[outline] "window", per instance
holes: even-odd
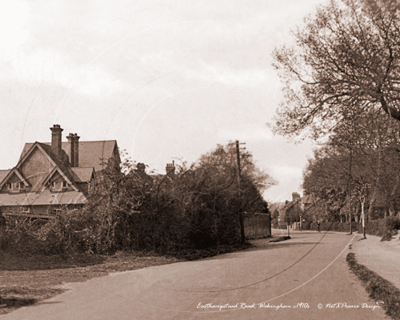
[[[22,189],[25,187],[24,183],[22,182],[19,183],[19,188]]]
[[[57,215],[61,213],[61,209],[51,209],[51,214],[53,215]]]
[[[66,181],[62,181],[58,180],[59,181],[52,181],[51,184],[50,184],[53,191],[62,191],[62,190],[67,188],[68,185]]]
[[[22,207],[22,213],[25,214],[30,214],[31,212],[30,207]]]
[[[7,187],[9,191],[9,192],[16,193],[20,192],[21,187],[21,183],[24,187],[23,183],[19,182],[16,182],[12,183],[7,183]]]

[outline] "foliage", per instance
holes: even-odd
[[[299,134],[308,128],[312,138],[317,139],[330,132],[344,121],[353,120],[368,110],[381,109],[394,119],[400,120],[400,93],[399,86],[400,46],[398,45],[400,36],[400,7],[396,1],[374,0],[369,1],[359,0],[332,0],[327,4],[319,7],[315,15],[306,18],[303,25],[293,32],[297,44],[291,48],[284,46],[274,51],[274,65],[283,80],[285,96],[276,120],[275,131],[287,135]]]
[[[38,225],[36,221],[16,219],[8,228],[8,246],[14,247],[18,244],[31,250],[47,254],[63,254],[77,252],[111,254],[119,250],[149,250],[161,253],[176,253],[185,250],[203,250],[211,247],[230,246],[237,244],[240,240],[240,225],[244,212],[261,212],[268,213],[268,205],[262,200],[261,191],[275,182],[273,179],[255,166],[250,152],[242,152],[241,157],[242,164],[240,189],[238,190],[235,151],[229,146],[219,146],[211,152],[202,156],[198,162],[189,166],[185,163],[178,166],[175,171],[164,175],[151,176],[145,173],[145,165],[136,164],[127,159],[122,164],[110,160],[105,169],[97,176],[86,205],[82,208],[74,210],[63,209],[61,213],[46,223]],[[29,246],[36,246],[34,250]]]
[[[400,181],[399,136],[399,123],[391,119],[385,120],[381,114],[370,112],[358,118],[357,122],[352,122],[354,127],[351,133],[344,131],[345,126],[350,127],[352,123],[343,124],[340,130],[335,130],[326,142],[318,149],[314,151],[314,157],[310,159],[304,172],[304,181],[303,186],[306,190],[325,203],[327,213],[333,220],[345,217],[347,221],[350,210],[360,216],[361,204],[371,219],[381,218],[388,214],[393,215],[400,211],[400,202],[398,190]]]

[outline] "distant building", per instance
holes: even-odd
[[[169,184],[175,177],[175,169],[176,171],[175,165],[173,160],[172,163],[167,163],[166,166],[166,174],[147,174],[146,171],[146,165],[142,163],[138,163],[136,166],[136,169],[131,170],[127,175],[131,177],[141,184],[147,184],[152,185],[157,182],[162,182],[167,183]]]
[[[292,195],[292,201],[286,201],[285,204],[279,211],[280,224],[285,224],[290,221],[291,222],[293,222],[298,219],[301,215],[303,211],[303,208],[301,196],[297,192],[293,192]]]
[[[70,133],[67,137],[68,142],[62,142],[62,128],[56,124],[50,129],[52,133],[51,142],[41,143],[42,142],[26,143],[16,166],[8,170],[0,170],[0,210],[7,215],[52,216],[63,206],[74,208],[81,206],[85,203],[94,179],[106,167],[109,160],[114,159],[120,162],[118,146],[116,140],[100,141],[79,141],[79,135]]]

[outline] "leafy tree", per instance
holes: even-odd
[[[304,25],[294,32],[296,43],[294,47],[283,47],[274,51],[274,65],[279,72],[284,84],[284,101],[278,111],[275,127],[275,131],[289,136],[302,133],[306,127],[313,138],[317,139],[328,133],[343,121],[352,120],[369,110],[381,109],[392,118],[400,121],[400,7],[396,0],[332,0],[326,5],[319,7],[315,15],[305,19]]]
[[[235,244],[240,238],[240,212],[266,209],[260,191],[276,182],[268,175],[256,167],[249,152],[243,152],[241,156],[242,166],[240,192],[238,191],[237,182],[236,155],[229,146],[219,146],[214,150],[200,157],[199,161],[189,166],[185,163],[178,165],[173,175],[160,175],[152,177],[144,172],[145,166],[141,164],[135,165],[128,161],[119,166],[109,166],[101,177],[85,210],[94,215],[98,226],[98,241],[101,245],[94,251],[101,251],[98,248],[106,248],[110,251],[120,249],[133,249],[137,250],[150,249],[164,253],[194,247],[199,249],[224,244]]]

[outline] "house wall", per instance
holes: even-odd
[[[36,205],[34,206],[7,206],[1,207],[1,212],[6,215],[8,214],[19,215],[36,215],[51,216],[55,215],[54,210],[57,209],[61,209],[61,206],[55,205]],[[74,205],[68,205],[66,208],[69,210],[77,209],[82,207],[81,203]]]
[[[48,215],[48,207],[50,206],[6,206],[1,208],[2,212],[2,213],[6,214],[31,215]]]
[[[41,183],[51,171],[55,167],[46,156],[37,148],[36,148],[25,161],[21,166],[19,170],[23,176],[32,187],[31,191],[38,191],[41,187]]]

